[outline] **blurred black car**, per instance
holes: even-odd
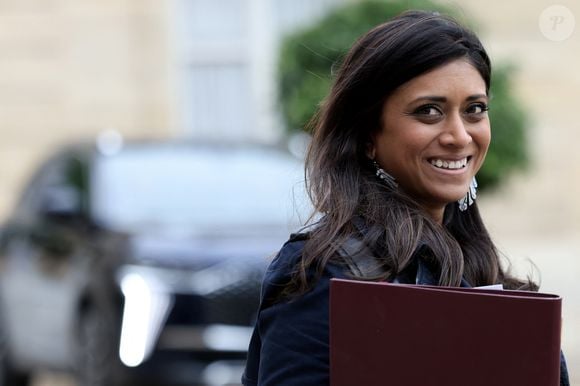
[[[34,370],[55,369],[74,372],[81,386],[145,385],[147,381],[217,385],[237,381],[242,367],[258,302],[260,281],[269,257],[276,252],[307,210],[302,180],[303,172],[301,161],[280,149],[256,146],[146,142],[123,144],[105,141],[99,145],[80,145],[68,147],[44,163],[28,184],[13,214],[3,226],[0,241],[0,361],[0,386],[24,386]]]

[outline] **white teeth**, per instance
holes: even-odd
[[[430,161],[432,165],[438,167],[438,168],[451,169],[460,169],[466,166],[467,164],[467,158],[463,158],[463,159],[455,161],[447,161],[439,159],[433,159]]]

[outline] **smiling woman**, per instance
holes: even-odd
[[[415,78],[398,88],[386,100],[381,117],[382,129],[372,136],[369,158],[374,159],[381,168],[394,177],[404,191],[416,199],[437,223],[442,221],[445,207],[449,202],[457,201],[465,195],[471,182],[483,163],[490,141],[490,126],[487,114],[487,98],[485,82],[475,67],[467,61],[458,59]]]
[[[491,68],[489,57],[476,35],[453,20],[436,13],[411,10],[367,32],[355,43],[344,59],[329,95],[312,122],[313,137],[306,161],[307,187],[316,212],[316,220],[303,233],[291,236],[272,263],[263,281],[262,299],[243,381],[245,385],[325,385],[329,383],[329,322],[328,317],[329,283],[331,278],[353,278],[400,283],[471,287],[497,284],[509,289],[538,290],[535,283],[513,277],[501,264],[499,255],[481,219],[476,202],[476,175],[483,163],[490,143],[491,131],[487,113]],[[565,363],[561,360],[561,385],[569,385]],[[385,383],[391,370],[385,362]],[[385,314],[401,310],[384,309]],[[469,384],[469,380],[459,380],[460,384]]]

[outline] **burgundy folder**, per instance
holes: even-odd
[[[561,298],[556,295],[529,292],[407,285],[332,279],[330,293],[330,379],[333,386],[559,386],[561,322]]]

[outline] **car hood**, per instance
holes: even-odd
[[[244,234],[240,233],[232,234],[214,234],[178,236],[145,234],[133,235],[128,239],[131,263],[157,266],[179,268],[202,269],[215,264],[229,262],[238,264],[259,265],[266,265],[280,248],[288,236],[287,234],[269,232],[263,233]]]

